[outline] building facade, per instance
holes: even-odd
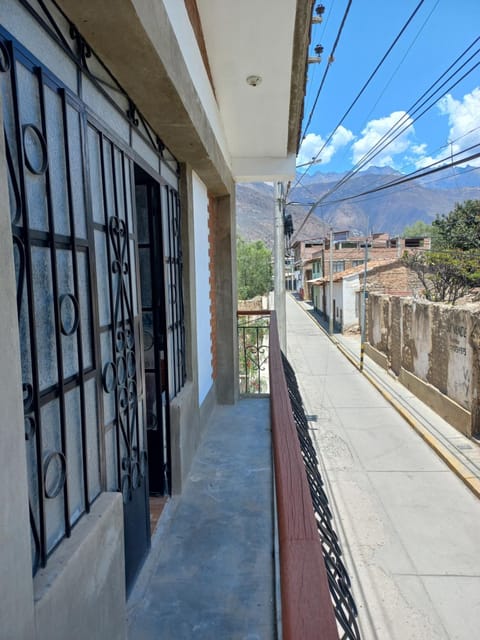
[[[0,489],[5,507],[2,513],[0,632],[1,638],[125,638],[125,599],[150,548],[149,496],[180,493],[207,420],[215,404],[237,401],[237,368],[234,181],[290,178],[293,174],[298,141],[312,3],[290,1],[282,9],[284,53],[273,50],[258,70],[251,62],[262,50],[230,52],[241,60],[225,70],[233,36],[240,38],[253,29],[249,9],[230,2],[120,0],[114,8],[107,2],[7,0],[0,5],[0,118],[4,131],[0,147],[0,292],[1,360]],[[265,35],[278,36],[268,27],[274,3],[265,3],[248,47],[257,46]],[[274,92],[267,88],[279,55],[286,70]],[[250,80],[253,70],[267,84],[264,92]],[[274,95],[279,118],[268,117]]]

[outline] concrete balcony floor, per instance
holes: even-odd
[[[129,622],[129,640],[188,639],[267,639],[275,637],[274,533],[273,522],[271,436],[268,398],[241,399],[235,406],[217,406],[201,442],[182,495],[168,502],[152,540],[152,549],[128,602]]]

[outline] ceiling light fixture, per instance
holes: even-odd
[[[247,85],[248,84],[254,87],[258,86],[262,81],[261,77],[257,75],[251,75],[246,78]]]

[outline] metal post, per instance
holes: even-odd
[[[284,186],[282,182],[275,182],[274,224],[274,306],[277,316],[277,323],[281,350],[286,354],[286,327],[285,272],[285,245],[284,222],[284,209],[285,205]]]
[[[366,237],[365,240],[364,268],[363,296],[362,305],[361,332],[361,343],[360,366],[360,370],[363,371],[364,357],[364,353],[366,337],[366,311],[367,289],[367,274],[368,252],[368,237]]]
[[[330,228],[330,243],[329,266],[329,315],[329,334],[333,335],[334,324],[333,309],[333,228]]]

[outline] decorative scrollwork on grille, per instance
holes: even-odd
[[[66,459],[62,452],[56,451],[47,453],[43,462],[44,488],[45,497],[49,499],[53,499],[59,495],[65,483],[66,475]]]
[[[4,129],[4,134],[6,155],[8,171],[8,180],[10,201],[11,221],[13,225],[17,225],[20,223],[22,211],[20,189],[16,173],[9,141],[5,128]]]
[[[0,42],[0,72],[4,73],[9,71],[11,65],[10,60],[10,56],[8,51],[4,44]]]
[[[77,300],[73,294],[67,293],[69,294],[64,294],[59,297],[60,315],[60,325],[62,334],[66,336],[71,336],[76,332],[79,322],[79,305]]]
[[[135,351],[134,320],[130,301],[131,295],[129,284],[130,272],[128,261],[128,231],[125,221],[113,215],[109,220],[108,226],[111,245],[111,276],[116,279],[113,322],[114,330],[115,365],[116,369],[115,384],[116,389],[119,435],[122,450],[121,467],[121,489],[124,501],[128,503],[132,498],[132,493],[142,484],[141,461],[139,455],[139,433],[137,401],[137,363]]]
[[[33,174],[40,175],[44,174],[48,165],[48,161],[47,144],[42,132],[34,124],[27,124],[22,126],[23,136],[23,142],[25,161],[28,168]]]

